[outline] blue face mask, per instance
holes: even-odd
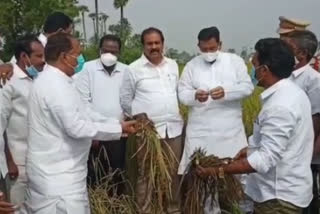
[[[252,67],[251,72],[251,76],[250,74],[252,82],[254,85],[255,86],[257,86],[258,82],[259,82],[256,77],[256,71],[255,67]]]
[[[32,64],[31,66],[27,67],[26,70],[29,76],[33,78],[36,78],[39,72]]]
[[[78,64],[76,68],[75,69],[75,73],[77,73],[81,71],[85,62],[85,60],[82,54],[77,57],[77,62]]]

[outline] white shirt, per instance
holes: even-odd
[[[3,137],[4,136],[0,136],[1,140],[0,138],[0,177],[4,178],[8,172],[7,164],[6,160],[5,151],[5,143]],[[0,96],[2,96],[2,90],[0,87]],[[2,106],[2,99],[0,99],[0,106]]]
[[[320,73],[315,70],[308,64],[292,72],[292,74],[290,78],[293,82],[300,86],[305,92],[309,98],[311,105],[312,111],[312,115],[319,113],[320,113]]]
[[[55,196],[75,194],[83,194],[86,190],[87,162],[92,139],[101,140],[113,140],[120,139],[122,130],[118,120],[108,120],[98,113],[94,112],[83,103],[78,92],[73,85],[73,80],[55,67],[47,65],[43,72],[35,79],[30,93],[29,104],[29,131],[27,161],[26,165],[29,182],[29,188],[44,195]]]
[[[126,73],[121,89],[120,97],[122,106],[125,112],[126,112],[130,115],[134,115],[140,113],[147,113],[148,117],[154,122],[158,132],[162,138],[165,138],[167,133],[169,138],[172,138],[181,135],[183,125],[183,121],[180,115],[177,96],[177,87],[179,76],[178,64],[174,60],[164,57],[164,58],[160,65],[153,65],[143,54],[142,57],[131,64],[130,65],[130,71]]]
[[[123,119],[123,112],[120,103],[120,87],[122,83],[124,73],[128,71],[128,66],[125,65],[119,62],[117,63],[115,68],[111,75],[105,70],[102,64],[100,59],[96,59],[85,63],[82,71],[74,75],[75,84],[85,102],[91,103],[92,108],[107,117],[114,118],[121,120]]]
[[[249,140],[248,163],[258,172],[250,174],[247,178],[246,192],[255,202],[263,202],[273,199],[280,199],[291,203],[299,207],[304,207],[308,206],[312,199],[312,174],[310,166],[313,150],[313,140],[314,136],[312,123],[311,106],[308,98],[304,92],[290,80],[285,79],[280,81],[264,91],[261,95],[263,106],[261,111],[254,125],[254,131],[253,135]]]
[[[247,146],[247,140],[242,119],[242,111],[241,100],[251,94],[254,88],[243,59],[234,54],[220,52],[215,62],[211,64],[205,61],[202,56],[197,56],[187,63],[181,76],[178,89],[179,93],[179,99],[181,103],[189,107],[188,122],[186,132],[186,140],[183,155],[178,172],[182,174],[189,163],[194,150],[201,147],[207,151],[207,154],[213,154],[221,158],[228,157],[234,157],[239,150]],[[196,90],[201,89],[208,92],[212,89],[220,86],[225,90],[225,95],[222,99],[213,100],[210,96],[207,101],[202,103],[195,99]]]
[[[28,100],[29,92],[32,85],[32,79],[25,74],[18,66],[19,65],[14,64],[13,66],[14,72],[13,76],[7,84],[3,86],[1,97],[2,101],[1,104],[1,110],[0,131],[1,137],[6,130],[8,141],[8,145],[14,161],[17,165],[24,166],[26,161],[27,141],[28,131],[27,122]]]

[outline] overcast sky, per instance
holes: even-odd
[[[125,17],[128,18],[135,32],[140,34],[143,29],[151,26],[158,27],[163,31],[166,41],[166,46],[194,53],[198,52],[197,45],[197,35],[200,29],[210,26],[217,26],[220,30],[224,49],[233,48],[240,52],[243,46],[253,46],[258,39],[266,37],[277,37],[276,30],[279,24],[278,17],[282,15],[312,22],[310,29],[320,37],[320,0],[219,0],[130,0],[124,11]],[[114,0],[99,0],[99,12],[103,12],[110,16],[107,25],[113,24],[119,21],[120,11],[114,9],[112,4]],[[80,4],[88,5],[90,12],[94,12],[94,0],[79,0]],[[93,27],[91,19],[87,18],[87,30],[89,35],[93,35]]]

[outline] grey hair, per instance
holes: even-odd
[[[308,60],[311,60],[318,48],[318,41],[316,36],[313,32],[306,30],[304,31],[296,31],[291,33],[290,36],[290,37],[296,45],[299,51],[304,51],[307,55]]]

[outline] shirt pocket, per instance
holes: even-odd
[[[145,74],[141,76],[141,77],[138,81],[137,87],[139,91],[140,90],[145,93],[158,93],[162,91],[162,89],[159,75],[154,73],[149,73],[151,74],[146,73]]]
[[[171,93],[176,93],[177,89],[177,81],[178,77],[175,75],[171,74],[167,74],[163,79],[164,79],[164,84],[167,89],[168,92]]]

